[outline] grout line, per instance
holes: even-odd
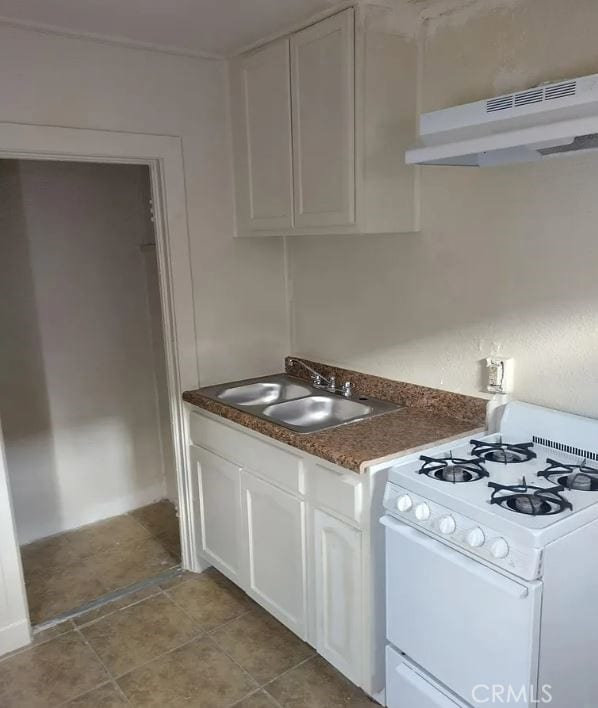
[[[230,620],[228,620],[217,626],[211,629],[206,631],[206,636],[212,636],[217,633],[222,629],[251,613],[255,612],[255,608],[250,608],[241,613],[241,614]]]
[[[237,666],[255,685],[256,689],[239,700],[241,700],[258,691],[261,687],[258,680],[233,657],[225,650],[218,645],[210,635],[206,635],[206,639],[215,649],[223,654]]]
[[[109,679],[104,681],[89,689],[83,692],[69,698],[65,701],[58,704],[57,708],[61,708],[63,706],[67,706],[73,701],[85,696],[89,693],[98,689],[104,687],[108,685],[112,685],[113,681]]]
[[[178,650],[199,640],[203,640],[206,636],[202,635],[196,635],[190,639],[164,652],[153,657],[147,661],[140,664],[129,670],[117,675],[110,674],[116,682],[125,676],[135,672],[164,657]]]
[[[131,705],[127,698],[118,685],[112,673],[108,668],[92,644],[80,630],[81,629],[75,626],[75,631],[83,642],[93,653],[103,668],[110,680],[100,684],[86,692],[80,695],[82,696],[110,682],[115,687],[118,693],[122,694],[125,700],[127,705]],[[72,698],[68,700],[74,700]]]
[[[312,660],[316,658],[319,654],[315,653],[313,655],[299,662],[293,666],[287,669],[265,683],[260,687],[267,691],[267,686],[269,686],[276,681],[292,671]]]

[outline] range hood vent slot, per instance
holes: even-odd
[[[519,92],[515,94],[507,95],[486,100],[486,112],[489,113],[507,110],[524,106],[531,104],[574,96],[577,89],[577,81],[573,80],[543,87],[539,87]]]
[[[546,87],[544,91],[545,95],[545,100],[552,100],[565,97],[573,96],[576,94],[577,86],[577,81],[570,81],[559,84]]]
[[[539,103],[543,101],[543,95],[544,93],[542,89],[535,89],[527,91],[521,92],[515,95],[514,102],[515,107],[523,106],[534,103]]]
[[[513,108],[513,95],[504,96],[492,99],[489,99],[486,103],[486,108],[487,112],[492,112],[505,110]]]

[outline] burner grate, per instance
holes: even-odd
[[[462,483],[473,482],[489,475],[480,459],[474,458],[469,459],[461,458],[454,458],[451,453],[449,457],[445,458],[437,458],[421,455],[420,458],[424,463],[417,473],[422,474],[439,481],[454,483]]]
[[[569,490],[582,491],[598,491],[598,468],[587,466],[585,458],[580,464],[565,464],[549,458],[546,461],[548,465],[544,470],[538,472],[538,477],[542,477]]]
[[[566,490],[560,485],[544,488],[527,484],[524,476],[520,485],[501,485],[490,481],[488,485],[492,490],[490,502],[517,513],[535,516],[542,516],[558,514],[567,509],[573,510],[572,504],[559,493]]]
[[[526,462],[536,457],[536,453],[532,449],[534,442],[511,444],[501,442],[494,442],[480,441],[473,439],[469,441],[473,445],[472,454],[486,461],[507,464],[514,464]]]

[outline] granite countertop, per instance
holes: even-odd
[[[335,373],[338,381],[351,380],[359,392],[405,406],[399,410],[372,418],[313,433],[296,433],[275,423],[267,421],[203,395],[201,389],[184,392],[183,399],[188,403],[276,440],[345,468],[362,473],[374,462],[378,462],[482,431],[485,427],[486,400],[373,376],[315,362],[307,362],[326,376]],[[290,365],[287,358],[286,373],[303,379],[307,378],[298,367]]]

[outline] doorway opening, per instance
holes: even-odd
[[[153,212],[150,169],[147,165],[46,160],[0,159],[0,410],[13,508],[32,626],[44,626],[78,614],[179,571],[181,557],[179,531],[176,459],[173,442]]]

